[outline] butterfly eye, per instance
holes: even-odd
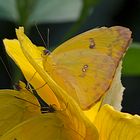
[[[50,55],[51,52],[49,50],[45,49],[44,51],[43,49],[43,54],[46,55]]]
[[[95,47],[95,43],[93,38],[89,38],[89,42],[90,42],[89,48],[92,49]]]

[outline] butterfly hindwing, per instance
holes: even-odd
[[[104,95],[109,88],[113,79],[117,67],[126,50],[131,39],[131,32],[127,28],[116,26],[109,28],[105,27],[88,31],[73,38],[61,45],[50,54],[44,59],[44,67],[45,69],[55,81],[69,93],[69,95],[73,97],[83,109],[87,109],[95,103],[100,99],[102,95]]]

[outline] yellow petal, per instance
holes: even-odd
[[[97,139],[98,137],[98,133],[95,127],[84,114],[77,103],[76,103],[72,97],[71,97],[58,85],[57,84],[48,74],[47,72],[46,72],[39,66],[28,52],[26,49],[26,42],[21,34],[17,36],[21,44],[21,48],[22,48],[24,54],[30,63],[36,70],[39,74],[49,86],[56,96],[61,106],[61,109],[64,110],[65,113],[64,114],[69,121],[68,120],[68,123],[71,119],[74,124],[73,126],[77,127],[76,128],[76,130],[81,129],[75,124],[79,123],[81,124],[82,122],[82,127],[86,128],[83,130],[87,132],[83,132],[90,137],[91,135],[92,137],[90,138]]]
[[[104,105],[101,109],[96,117],[95,122],[95,124],[98,130],[100,136],[100,140],[140,140],[140,116],[135,115],[133,116],[129,114],[125,113],[122,113],[113,109],[114,108],[108,105]]]
[[[84,113],[91,122],[94,122],[94,120],[102,104],[102,102],[103,98],[101,99],[99,100],[101,101],[99,101],[93,106],[88,110],[83,111]]]
[[[74,124],[73,120],[71,120],[59,112],[55,113],[50,113],[38,116],[20,124],[11,130],[6,133],[5,135],[1,137],[1,140],[97,140],[97,138],[93,137],[95,135],[91,133],[89,136],[86,132],[84,126],[79,125],[78,123]]]
[[[6,50],[8,54],[20,68],[22,71],[25,77],[32,85],[37,91],[42,98],[49,104],[56,104],[54,105],[59,106],[58,102],[52,91],[48,86],[47,83],[45,86],[45,82],[36,71],[28,61],[24,55],[22,51],[18,40],[12,40],[4,39],[4,43]],[[27,50],[28,52],[30,51],[32,52],[32,56],[41,67],[42,65],[41,53],[40,49],[38,50],[37,51],[37,47],[34,46],[36,45],[31,44],[31,43],[24,35],[26,42],[26,46],[28,46]],[[31,45],[31,49],[30,47]]]
[[[38,103],[38,102],[35,97],[26,90],[19,91],[11,90],[0,90],[0,136],[2,135],[9,130],[18,124],[30,118],[39,114],[41,114],[40,111],[40,107]]]

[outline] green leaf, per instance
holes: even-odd
[[[18,19],[18,13],[16,8],[16,4],[15,0],[0,0],[0,18],[3,19],[4,19],[16,22]]]
[[[28,27],[27,23],[30,17],[30,16],[32,13],[36,5],[38,0],[16,0],[16,4],[17,8],[16,6],[19,16],[19,22],[18,20],[19,24],[20,24],[24,26],[25,28]]]
[[[79,17],[81,8],[82,8],[82,0],[38,0],[38,3],[37,3],[35,8],[29,19],[29,22],[27,22],[31,24],[35,23],[54,22],[64,22],[75,21]]]
[[[29,27],[35,23],[45,23],[67,22],[71,22],[76,21],[79,17],[82,9],[83,3],[83,1],[81,0],[3,0],[5,1],[0,0],[0,18],[4,18],[10,20],[11,20],[23,26],[28,29]]]
[[[140,43],[132,43],[131,47],[130,47],[126,53],[126,54],[123,61],[123,68],[122,72],[124,76],[139,76],[140,74]]]

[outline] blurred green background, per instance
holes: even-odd
[[[0,57],[0,88],[12,88],[13,84],[20,79],[24,79],[20,71],[10,58],[6,54],[3,46],[2,39],[7,38],[11,38],[11,39],[16,37],[15,32],[15,28],[21,25],[25,27],[25,31],[33,42],[37,45],[44,45],[44,44],[35,26],[36,24],[40,32],[47,45],[47,32],[49,27],[50,33],[49,42],[50,50],[56,47],[61,43],[73,36],[89,29],[97,27],[119,25],[124,26],[130,28],[133,33],[133,42],[124,59],[123,68],[122,72],[123,72],[122,80],[123,84],[126,88],[123,101],[122,103],[123,107],[122,111],[127,112],[134,114],[140,114],[140,51],[140,0],[91,0],[0,0]]]

